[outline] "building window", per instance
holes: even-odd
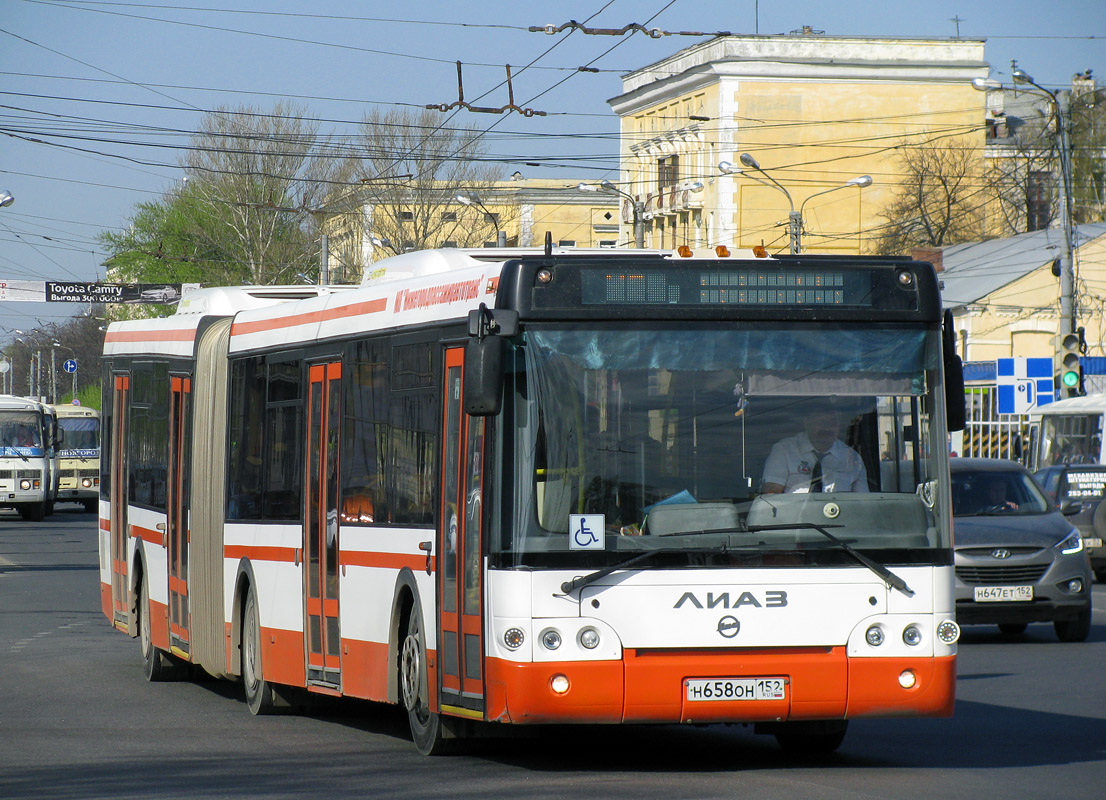
[[[409,211],[400,211],[400,219],[403,221],[414,221],[414,216],[413,212]]]
[[[576,240],[569,240],[558,240],[558,246],[563,247],[569,248],[578,246]]]
[[[458,246],[457,241],[453,240],[445,240],[440,243],[439,248],[455,248]]]
[[[659,159],[657,163],[658,175],[658,190],[675,185],[679,180],[679,157],[675,155]]]
[[[613,249],[617,247],[617,240],[599,240],[598,245],[599,248],[609,249]]]
[[[1026,192],[1027,196],[1027,232],[1045,229],[1049,226],[1052,215],[1051,201],[1052,179],[1052,173],[1048,171],[1034,171],[1028,177]]]
[[[441,222],[453,222],[457,220],[456,212],[452,211],[448,211],[441,214]]]

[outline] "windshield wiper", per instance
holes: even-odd
[[[906,595],[912,597],[915,593],[906,583],[903,579],[881,564],[869,558],[856,550],[850,545],[832,534],[823,526],[813,523],[794,523],[790,524],[748,526],[748,531],[752,533],[764,531],[799,530],[816,530],[886,582],[888,587],[897,589]]]
[[[726,546],[719,548],[697,549],[679,549],[661,548],[646,550],[617,564],[593,572],[562,583],[560,588],[563,594],[567,595],[617,571],[625,569],[638,562],[650,556],[660,553],[721,553],[726,551]]]

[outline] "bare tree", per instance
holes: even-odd
[[[302,108],[278,103],[269,114],[247,107],[234,110],[220,110],[206,114],[200,132],[194,135],[184,164],[189,180],[177,191],[193,223],[189,232],[200,246],[218,252],[226,263],[243,267],[243,279],[259,284],[295,281],[297,274],[312,274],[318,261],[313,212],[317,212],[324,196],[333,189],[340,163],[329,141],[318,133],[318,124],[307,119]]]
[[[392,110],[385,112],[375,110],[363,118],[353,157],[346,162],[347,176],[361,185],[330,201],[328,210],[360,215],[362,233],[387,255],[446,244],[462,247],[477,246],[496,237],[497,230],[503,228],[514,204],[504,205],[494,187],[501,173],[499,168],[482,160],[484,150],[480,133],[476,129],[443,127],[440,115],[427,111]],[[457,201],[458,194],[479,201],[468,207]],[[358,258],[358,253],[350,250],[348,258]]]
[[[895,196],[882,213],[885,223],[873,239],[871,247],[873,252],[891,254],[909,253],[912,248],[922,246],[942,246],[984,238],[984,215],[985,193],[981,189],[980,165],[982,150],[963,139],[941,139],[919,144],[904,142],[900,149],[899,170],[903,177],[895,191]]]

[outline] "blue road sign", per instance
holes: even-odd
[[[74,359],[67,359],[63,364],[63,370],[67,373],[73,373],[77,372],[77,361]]]

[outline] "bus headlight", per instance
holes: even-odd
[[[874,646],[878,646],[882,644],[884,640],[884,633],[878,625],[873,625],[866,630],[865,638],[869,645]]]
[[[504,632],[504,642],[507,647],[512,650],[516,650],[521,647],[525,639],[525,635],[521,629],[513,627]]]
[[[918,627],[914,625],[909,625],[904,629],[903,636],[903,642],[909,646],[917,646],[922,641],[922,634]]]
[[[960,634],[960,629],[957,623],[951,620],[945,620],[939,624],[936,631],[938,639],[945,644],[951,645],[958,641]]]
[[[600,635],[596,629],[588,627],[583,629],[579,634],[578,639],[579,643],[583,648],[591,650],[597,648],[600,642]]]
[[[84,478],[82,481],[82,487],[87,489],[92,487],[92,480],[89,478]]]
[[[20,482],[20,489],[27,490],[31,489],[32,485],[31,480],[27,479],[22,479]]]
[[[557,630],[549,628],[542,632],[540,638],[543,646],[549,650],[556,650],[561,646],[562,640],[561,634]]]

